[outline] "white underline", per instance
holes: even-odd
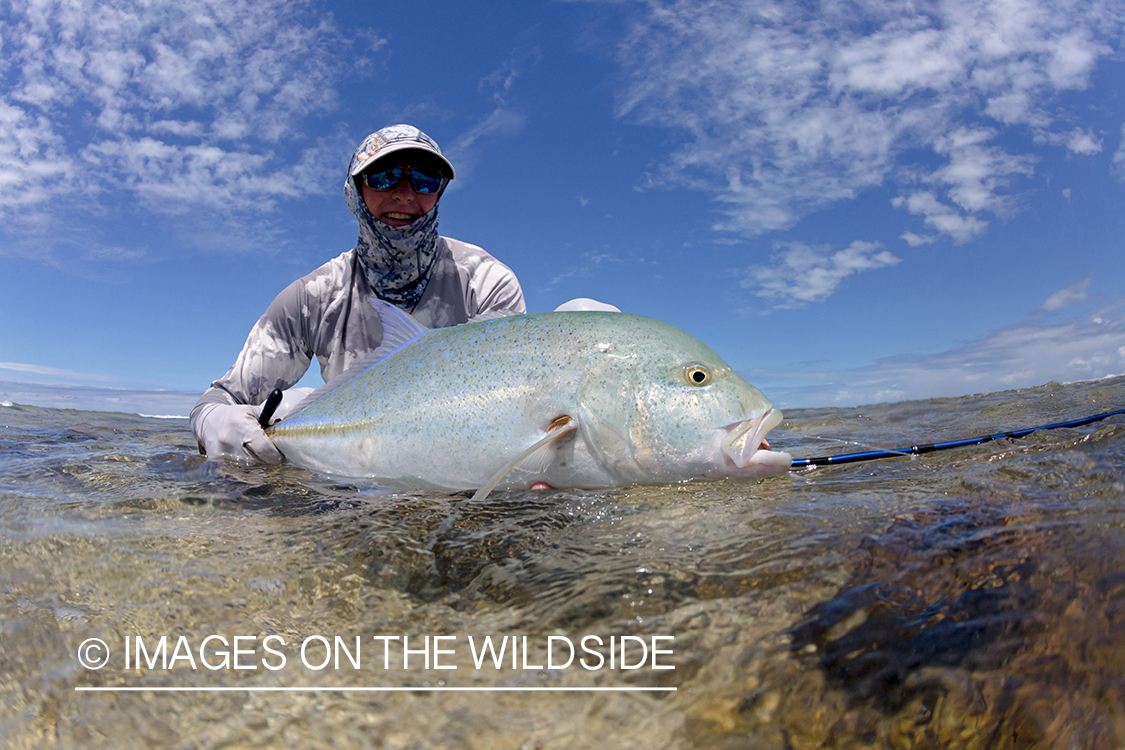
[[[73,689],[77,692],[230,692],[238,691],[257,692],[347,692],[351,691],[374,692],[562,692],[592,692],[605,691],[628,692],[677,692],[677,687],[454,687],[450,686],[428,687],[264,687],[257,686],[237,687],[224,686],[216,687],[149,687],[129,686],[117,687],[77,686]]]

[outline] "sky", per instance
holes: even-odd
[[[326,0],[8,0],[0,6],[0,377],[0,397],[23,403],[82,393],[168,393],[178,414],[234,361],[253,323],[285,285],[353,247],[357,230],[341,190],[350,153],[368,132],[399,121],[414,124],[437,140],[458,171],[440,206],[440,233],[482,246],[517,272],[530,310],[544,312],[573,297],[590,297],[672,323],[700,338],[782,407],[839,406],[994,391],[1125,374],[1125,6],[1117,0],[877,0],[774,2],[762,0],[430,2],[394,5]]]

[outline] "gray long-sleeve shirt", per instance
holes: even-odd
[[[278,295],[252,329],[243,348],[232,367],[203,394],[191,412],[191,427],[198,437],[197,423],[200,410],[207,404],[260,404],[274,388],[288,389],[304,376],[315,354],[326,382],[355,364],[380,345],[384,333],[380,318],[368,301],[373,293],[353,248],[288,286]],[[444,237],[423,296],[411,315],[424,326],[435,328],[463,323],[474,316],[493,311],[526,312],[522,290],[512,270],[477,246]]]

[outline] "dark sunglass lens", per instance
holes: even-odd
[[[416,192],[427,194],[437,192],[441,183],[441,175],[428,170],[420,170],[412,168],[410,177],[411,185]]]
[[[365,178],[367,186],[374,190],[384,191],[392,188],[402,180],[403,174],[403,167],[394,167],[389,169],[371,173],[366,173]]]

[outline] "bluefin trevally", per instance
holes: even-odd
[[[682,330],[652,318],[617,312],[552,312],[495,317],[446,328],[426,329],[399,309],[373,298],[386,332],[382,346],[350,371],[315,392],[284,420],[268,428],[268,434],[289,461],[307,469],[349,477],[369,477],[399,485],[458,490],[479,489],[478,496],[496,487],[512,489],[543,483],[556,488],[597,488],[729,478],[755,478],[784,473],[792,462],[789,454],[770,450],[764,437],[783,417],[761,392],[743,380],[710,348]]]

